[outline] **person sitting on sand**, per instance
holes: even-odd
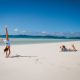
[[[77,50],[74,45],[73,43],[72,48],[73,49],[69,48],[69,49],[65,47],[67,46],[64,45],[60,46],[62,52],[63,51],[77,51]]]

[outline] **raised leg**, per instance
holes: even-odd
[[[9,40],[8,33],[7,26],[6,29],[6,40]]]

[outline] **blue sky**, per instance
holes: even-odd
[[[20,32],[22,33],[39,32],[45,33],[46,31],[46,33],[59,32],[80,32],[80,1],[78,0],[0,0],[0,34],[4,34],[5,33],[4,30],[4,26],[7,25],[9,30],[10,35],[11,34],[20,33]]]

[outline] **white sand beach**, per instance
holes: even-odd
[[[15,45],[11,45],[11,51],[12,49],[11,56],[10,58],[5,58],[5,54],[4,54],[3,50],[5,46],[0,46],[0,80],[80,80],[80,41],[69,41],[71,42],[66,42],[50,43],[35,44]],[[71,47],[71,44],[74,44],[78,51],[76,52],[62,52],[60,51],[60,47],[63,43],[67,48]]]

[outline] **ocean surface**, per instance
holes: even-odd
[[[53,43],[51,42],[55,43],[60,42],[73,41],[80,41],[80,39],[39,39],[27,38],[11,38],[10,41],[12,45],[27,44],[35,44],[40,43],[38,44],[45,43]],[[6,45],[4,43],[0,38],[0,45]]]

